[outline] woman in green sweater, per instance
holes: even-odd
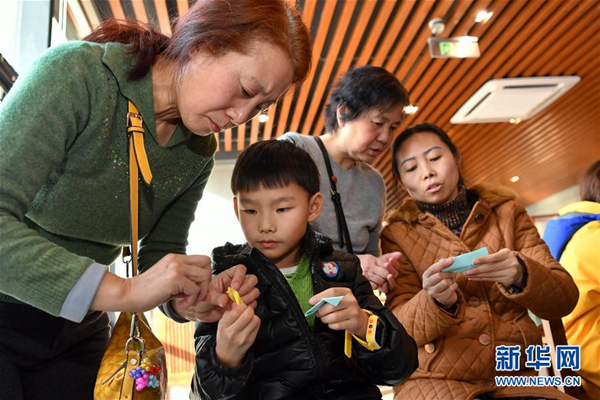
[[[218,276],[210,286],[210,260],[206,256],[185,256],[189,226],[213,166],[216,143],[213,133],[243,123],[277,101],[283,92],[304,79],[310,67],[309,35],[297,12],[281,0],[242,0],[233,5],[225,0],[198,0],[177,23],[170,38],[135,23],[106,22],[82,42],[72,42],[50,49],[37,62],[28,75],[21,77],[5,100],[0,118],[0,372],[0,399],[91,399],[97,369],[108,340],[109,330],[106,311],[146,311],[175,298],[180,299],[175,310],[166,306],[168,314],[178,313],[188,319],[219,318],[207,301],[209,288],[249,283],[241,267],[235,276]],[[126,122],[128,99],[135,104],[142,114],[145,133],[144,143],[153,175],[151,185],[139,185],[139,269],[146,272],[127,280],[106,271],[129,240],[129,200]],[[213,304],[223,300],[218,294],[210,297]],[[254,289],[247,296],[256,296]]]

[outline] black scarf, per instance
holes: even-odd
[[[470,214],[476,200],[473,201],[468,198],[467,191],[464,186],[460,186],[457,198],[451,201],[437,205],[428,204],[417,201],[417,205],[421,211],[430,213],[438,219],[454,233],[458,236],[460,236],[463,227]]]

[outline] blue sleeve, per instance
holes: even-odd
[[[81,276],[71,290],[62,306],[59,316],[74,322],[81,322],[87,313],[94,298],[98,288],[107,270],[105,265],[97,263],[93,263]]]

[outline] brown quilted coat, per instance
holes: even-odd
[[[538,329],[528,316],[527,309],[544,319],[555,320],[569,314],[577,303],[578,289],[570,276],[551,255],[525,211],[508,191],[477,186],[470,190],[476,192],[479,198],[468,218],[459,238],[431,214],[421,212],[413,199],[406,199],[400,207],[391,214],[381,236],[383,252],[402,251],[401,269],[396,286],[387,298],[386,304],[394,313],[419,347],[419,368],[405,383],[395,388],[395,399],[472,399],[484,393],[497,398],[525,396],[555,399],[572,398],[552,388],[499,388],[494,386],[495,366],[495,347],[499,345],[521,345],[521,366],[519,374],[536,375],[537,371],[524,369],[526,358],[524,350],[529,344],[541,344],[541,336]],[[440,308],[422,288],[422,275],[427,268],[440,259],[472,251],[485,246],[491,254],[507,247],[514,250],[525,263],[528,277],[523,293],[512,294],[501,284],[490,282],[470,282],[462,274],[458,274],[459,294],[458,308],[451,314]]]

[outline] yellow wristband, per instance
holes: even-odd
[[[368,320],[366,335],[366,340],[363,340],[353,334],[354,339],[364,347],[371,351],[377,350],[381,348],[379,344],[375,340],[377,324],[379,319],[378,316],[371,313]]]
[[[370,315],[369,316],[367,327],[366,336],[365,334],[366,340],[363,340],[356,336],[351,334],[347,331],[345,331],[345,343],[344,352],[347,358],[351,358],[352,352],[352,336],[360,344],[364,347],[371,351],[377,350],[382,347],[376,342],[376,330],[379,319],[378,316],[367,310],[362,310]]]
[[[347,358],[351,358],[352,354],[352,336],[346,329],[345,334],[345,340],[344,351],[345,355]]]

